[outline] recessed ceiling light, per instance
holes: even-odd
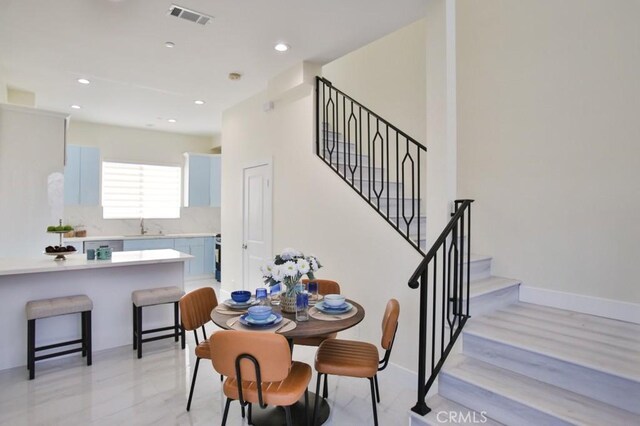
[[[165,43],[165,47],[170,48],[171,48],[175,47],[175,43],[171,42],[172,41],[168,41],[166,42]]]
[[[178,121],[175,119],[167,119],[167,122],[171,123],[175,123]]]
[[[284,43],[279,43],[274,46],[275,51],[284,52],[288,50],[289,50],[290,46]]]
[[[78,83],[86,85],[90,84],[90,81],[89,80],[84,78],[81,78],[77,80]]]
[[[231,72],[230,74],[229,72],[228,78],[231,80],[240,80],[242,76],[242,74],[237,72]]]
[[[206,102],[202,100],[196,100],[193,102],[197,105],[204,105]]]
[[[70,106],[72,107],[70,108],[75,109],[81,109],[81,106],[76,104]]]

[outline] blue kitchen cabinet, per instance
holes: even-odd
[[[186,164],[185,207],[220,207],[221,193],[220,183],[221,179],[221,157],[216,155],[185,153]]]
[[[174,249],[184,253],[190,254],[195,257],[185,263],[185,276],[195,277],[196,276],[200,276],[212,273],[205,270],[205,238],[197,237],[195,238],[181,238],[175,239]]]
[[[159,238],[157,239],[130,239],[124,240],[124,251],[144,250],[163,249],[174,249],[174,239],[170,238]]]
[[[80,204],[80,171],[81,151],[81,147],[72,145],[67,145],[66,158],[66,164],[64,168],[64,198],[65,204],[71,205],[72,204]]]
[[[214,156],[210,158],[210,205],[212,207],[221,207],[221,156]]]
[[[65,204],[72,205],[99,205],[100,183],[100,152],[98,148],[90,147],[84,147],[73,145],[67,145],[67,162],[64,169],[65,179],[64,192]]]
[[[215,237],[207,237],[204,241],[204,274],[215,274]]]

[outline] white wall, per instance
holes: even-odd
[[[361,338],[376,343],[380,341],[380,321],[387,300],[393,296],[400,301],[402,312],[397,348],[415,348],[417,292],[408,288],[407,281],[420,259],[416,251],[405,241],[331,170],[314,153],[314,111],[313,80],[307,79],[305,83],[291,89],[295,96],[281,96],[270,113],[263,112],[262,105],[267,99],[267,93],[260,94],[224,112],[223,117],[224,154],[223,158],[222,225],[224,231],[225,247],[223,258],[223,288],[227,290],[238,288],[242,282],[242,166],[252,161],[273,158],[273,248],[276,252],[290,246],[317,255],[325,266],[318,276],[335,279],[340,282],[344,294],[355,299],[365,307],[367,314],[361,326],[342,335]],[[393,361],[414,369],[417,350],[395,351]]]
[[[52,209],[48,192],[48,178],[50,174],[63,172],[65,115],[31,108],[4,105],[0,105],[0,221],[4,224],[0,229],[0,257],[39,257],[46,246],[57,242],[57,235],[46,234],[47,226],[57,224],[60,215]],[[58,201],[63,197],[60,191]]]
[[[321,67],[322,75],[329,80],[338,88],[386,119],[412,137],[420,142],[425,144],[426,126],[425,114],[426,108],[426,19],[422,19]]]
[[[100,148],[102,161],[118,161],[183,166],[184,162],[183,152],[211,153],[212,138],[206,137],[107,125],[71,120],[68,133],[67,144],[86,146],[94,146]],[[181,219],[156,219],[144,220],[151,233],[161,230],[165,233],[200,232],[220,232],[220,209],[204,207],[181,208]],[[139,220],[103,219],[101,206],[89,206],[67,205],[65,209],[65,220],[73,225],[81,224],[86,226],[89,235],[111,235],[134,234],[139,232]]]
[[[0,103],[6,103],[7,101],[7,87],[6,72],[1,63],[0,66]]]
[[[640,288],[636,279],[640,240],[638,213],[640,209],[640,93],[639,2],[586,0],[512,2],[496,0],[458,0],[457,27],[458,59],[458,159],[460,195],[475,198],[473,217],[473,244],[475,251],[494,255],[494,273],[521,278],[529,286],[631,302],[640,303]]]

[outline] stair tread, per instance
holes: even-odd
[[[439,395],[434,395],[426,400],[426,404],[431,410],[427,415],[418,417],[424,420],[427,424],[434,425],[444,424],[439,419],[438,413],[443,412],[461,413],[465,414],[470,413],[475,413],[475,417],[476,421],[474,422],[472,417],[470,421],[458,421],[454,424],[461,425],[477,425],[479,422],[485,426],[501,426],[503,424],[486,417],[486,421],[482,421],[482,417],[480,413],[467,407]],[[446,423],[450,424],[453,422],[448,422],[449,418],[444,415],[440,415],[442,420],[447,419]],[[466,416],[465,420],[469,418]]]
[[[542,317],[534,319],[521,316],[514,318],[518,306],[523,304],[519,303],[507,308],[470,321],[463,332],[496,341],[512,346],[537,352],[553,358],[579,365],[609,374],[640,382],[640,344],[626,338],[593,330],[568,317],[563,321],[554,318]],[[528,308],[522,307],[523,312]]]
[[[514,279],[496,276],[490,276],[490,277],[472,281],[470,285],[470,293],[472,298],[514,286],[520,285],[522,281]]]
[[[573,424],[597,425],[616,424],[624,425],[640,424],[640,416],[627,411],[528,377],[463,355],[456,355],[449,360],[442,372],[455,378],[477,386],[508,399],[521,403]]]

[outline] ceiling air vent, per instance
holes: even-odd
[[[176,5],[171,5],[168,12],[168,15],[180,18],[195,23],[202,25],[205,25],[211,21],[213,17]]]

